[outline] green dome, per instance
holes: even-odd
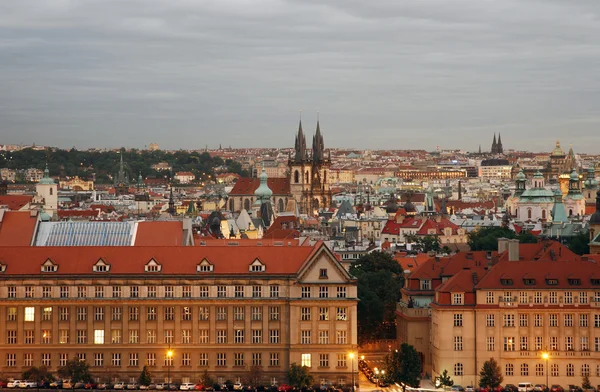
[[[258,200],[262,199],[263,200],[269,200],[273,193],[271,189],[269,188],[267,183],[268,177],[268,176],[263,167],[262,171],[259,177],[260,181],[260,185],[259,186],[254,193]]]
[[[44,176],[39,182],[39,184],[50,185],[54,185],[55,183],[54,179],[50,178],[49,174],[49,170],[47,164],[46,167],[44,171]]]
[[[526,180],[526,177],[523,171],[523,169],[520,169],[520,170],[516,177],[518,181],[519,180]]]
[[[542,179],[544,178],[542,173],[538,170],[534,175],[533,178],[536,179]]]
[[[560,141],[557,140],[556,145],[554,149],[551,154],[553,156],[565,156],[565,154],[561,147],[560,146]]]
[[[570,180],[573,181],[577,181],[579,180],[579,176],[576,170],[574,168],[570,175]]]

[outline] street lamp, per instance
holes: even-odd
[[[374,370],[376,377],[376,386],[379,387],[379,372],[378,368],[374,368]]]
[[[349,352],[349,357],[351,361],[351,373],[352,387],[353,392],[354,390],[354,354],[352,351],[350,354]]]
[[[549,357],[549,353],[547,352],[543,352],[542,355],[542,359],[546,360],[545,361],[546,373],[546,387],[549,388],[548,380],[549,372],[548,363]]]
[[[170,377],[170,373],[171,361],[173,356],[173,352],[170,347],[169,348],[166,354],[167,358],[168,380],[168,391],[170,391],[170,384],[171,380]]]

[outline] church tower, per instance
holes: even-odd
[[[42,204],[44,209],[48,215],[53,216],[56,212],[58,204],[57,185],[54,180],[49,175],[49,171],[47,163],[46,166],[43,178],[36,185],[36,191],[37,195],[43,200]]]
[[[503,154],[503,148],[501,138],[500,132],[498,136],[497,147],[497,154]]]
[[[494,133],[492,146],[491,149],[491,154],[497,154],[497,143],[495,133]]]

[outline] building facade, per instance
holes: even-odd
[[[5,247],[0,250],[0,372],[7,377],[19,378],[27,367],[45,365],[53,373],[68,360],[75,357],[86,360],[96,380],[136,381],[144,365],[149,366],[154,382],[166,382],[169,373],[172,382],[196,382],[205,371],[219,382],[227,380],[247,382],[250,366],[262,366],[262,384],[269,385],[285,382],[285,375],[291,363],[309,366],[316,384],[349,384],[351,377],[351,360],[348,354],[356,351],[356,282],[322,242],[312,247],[305,246],[121,247]],[[165,356],[168,350],[175,352],[172,358]]]

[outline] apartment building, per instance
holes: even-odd
[[[168,373],[173,382],[196,382],[206,370],[217,381],[244,381],[253,365],[262,366],[264,385],[285,383],[285,375],[291,363],[309,366],[316,383],[350,384],[352,364],[349,353],[357,351],[356,316],[357,290],[355,281],[322,242],[312,246],[247,246],[175,247],[153,246],[118,247],[1,247],[0,255],[0,373],[8,377],[19,377],[27,367],[45,365],[53,372],[73,357],[87,360],[94,378],[127,381],[137,379],[144,365],[149,366],[155,382],[166,382]],[[169,350],[174,352],[173,358],[166,357]]]

